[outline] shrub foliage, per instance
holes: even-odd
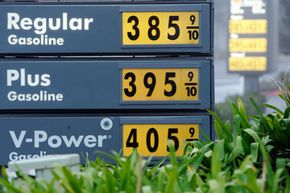
[[[287,108],[282,110],[270,105],[265,105],[269,108],[273,108],[275,112],[271,114],[264,115],[254,100],[252,100],[252,105],[256,112],[256,116],[249,116],[241,99],[238,99],[236,103],[231,103],[230,107],[232,111],[232,121],[224,121],[213,112],[210,113],[215,117],[215,128],[218,140],[212,141],[208,139],[204,141],[198,141],[187,145],[184,151],[184,156],[180,158],[176,158],[173,146],[171,149],[169,162],[162,161],[158,164],[150,165],[150,160],[144,160],[135,152],[128,158],[123,158],[116,153],[112,156],[116,163],[114,164],[107,164],[100,160],[90,162],[84,167],[80,173],[74,173],[65,167],[59,167],[54,169],[53,174],[54,178],[50,181],[46,181],[42,179],[33,179],[27,176],[19,174],[21,181],[17,180],[9,181],[4,169],[3,172],[3,177],[0,181],[1,185],[0,192],[19,193],[23,192],[32,193],[52,193],[57,192],[80,193],[90,193],[94,192],[103,193],[124,192],[149,193],[153,192],[176,193],[188,192],[207,193],[290,193],[290,158],[290,127],[289,84],[284,88],[288,88],[287,92],[281,92],[281,98],[287,103]]]

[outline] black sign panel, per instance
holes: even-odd
[[[127,156],[131,154],[134,148],[136,148],[141,155],[148,156],[164,157],[168,155],[167,147],[169,138],[164,137],[164,134],[170,132],[171,127],[175,128],[174,132],[175,142],[179,144],[176,150],[178,156],[182,156],[185,143],[200,139],[201,130],[209,136],[211,135],[210,130],[210,122],[208,116],[174,116],[136,117],[80,117],[58,116],[14,116],[6,117],[0,116],[0,147],[6,147],[1,149],[0,165],[5,165],[10,161],[14,161],[55,155],[56,154],[79,153],[82,159],[82,163],[85,163],[86,158],[93,160],[97,157],[110,161],[105,155],[99,152],[112,153],[112,151],[121,152],[121,155]],[[155,138],[151,138],[147,143],[141,140],[148,135],[151,135],[149,131],[154,125]],[[154,151],[147,151],[153,143],[150,140],[155,140]],[[133,143],[139,143],[140,147],[134,147]],[[137,138],[131,137],[135,134]]]
[[[153,54],[176,53],[184,54],[193,53],[211,54],[213,45],[212,42],[212,10],[210,2],[200,3],[183,3],[179,2],[174,4],[155,3],[145,4],[86,4],[82,5],[76,4],[39,4],[35,3],[31,4],[0,4],[0,54],[5,55],[22,54],[45,55],[49,54],[54,55],[103,54]]]
[[[177,59],[132,59],[128,59],[75,60],[0,60],[0,109],[5,110],[29,110],[60,109],[64,110],[75,109],[83,110],[88,109],[183,109],[206,109],[211,108],[213,104],[212,100],[213,89],[211,64],[211,60]]]

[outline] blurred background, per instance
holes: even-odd
[[[267,103],[274,105],[281,108],[285,105],[277,96],[278,90],[277,82],[289,78],[285,74],[289,71],[290,57],[290,0],[215,0],[215,85],[215,96],[216,108],[226,119],[231,118],[227,115],[230,110],[226,104],[236,100],[241,95],[249,112],[256,113],[249,100],[250,96],[254,98],[262,110],[266,113],[271,111],[264,108],[262,104]]]

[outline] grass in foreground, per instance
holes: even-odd
[[[135,152],[128,158],[123,158],[116,154],[113,156],[117,164],[107,164],[100,160],[94,162],[90,162],[83,168],[81,173],[76,174],[71,172],[68,168],[64,167],[55,168],[53,172],[54,178],[49,182],[39,179],[33,179],[27,176],[19,174],[22,181],[16,180],[8,181],[8,178],[3,169],[4,178],[0,180],[1,185],[0,192],[19,193],[52,193],[57,192],[80,193],[103,193],[124,192],[149,193],[153,192],[176,193],[188,192],[211,193],[290,193],[290,155],[290,101],[289,95],[290,85],[288,82],[280,96],[287,105],[286,109],[282,110],[270,105],[265,105],[269,108],[274,109],[275,113],[264,115],[255,104],[253,100],[253,104],[257,111],[257,116],[251,117],[248,116],[244,106],[240,99],[231,105],[233,116],[233,121],[229,121],[223,122],[213,111],[212,114],[215,118],[215,126],[217,137],[217,141],[198,141],[186,146],[183,157],[177,159],[172,148],[170,154],[170,162],[166,163],[162,162],[153,166],[149,166],[149,161],[144,160]]]

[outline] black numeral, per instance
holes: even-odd
[[[129,147],[136,148],[140,145],[139,144],[137,141],[137,130],[138,129],[134,128],[130,131],[130,133],[126,142],[126,147]]]
[[[191,71],[189,73],[188,71],[188,76],[190,83],[192,81],[194,77],[194,73]]]
[[[131,90],[130,90],[127,88],[124,89],[125,95],[129,97],[133,97],[136,93],[137,89],[135,84],[136,78],[135,74],[131,72],[129,72],[125,75],[124,79],[125,77],[125,80],[128,80],[130,77],[131,81],[129,83],[130,88],[131,86]]]
[[[196,20],[196,17],[193,15],[190,16],[191,25],[194,25]]]
[[[158,40],[160,36],[160,29],[158,28],[160,21],[159,23],[159,18],[156,16],[151,16],[149,19],[148,23],[150,27],[148,31],[148,36],[150,40]]]
[[[186,87],[187,92],[187,96],[196,96],[197,94],[197,90],[196,85],[194,85],[190,87]]]
[[[168,32],[168,39],[172,40],[176,40],[179,36],[180,32],[180,30],[179,26],[175,23],[172,22],[177,21],[179,20],[179,16],[171,16],[169,17],[169,21],[168,30],[169,28],[173,28],[175,29],[175,33],[172,35],[171,36]]]
[[[176,128],[169,128],[168,133],[168,140],[173,140],[175,149],[175,151],[177,151],[179,147],[179,141],[177,137],[175,136],[174,135],[174,134],[178,134],[178,129]],[[170,149],[167,145],[167,150],[169,153]]]
[[[145,74],[143,82],[146,88],[150,89],[149,90],[147,94],[147,96],[151,96],[154,90],[156,83],[156,79],[155,75],[151,72],[149,72]],[[150,83],[149,80],[149,79],[151,79]]]
[[[127,34],[129,38],[129,39],[134,41],[138,39],[140,34],[140,31],[138,27],[139,22],[138,17],[134,16],[131,16],[129,17],[127,22],[130,23],[134,22],[134,26],[133,24],[132,29],[134,30],[134,34],[131,32],[127,32]]]
[[[166,74],[165,81],[165,85],[169,84],[170,86],[171,84],[172,89],[170,91],[164,90],[164,95],[170,97],[174,95],[175,95],[176,91],[177,87],[176,89],[176,84],[174,80],[170,79],[171,78],[175,78],[176,74],[175,72],[167,72]]]
[[[199,37],[199,32],[196,30],[190,31],[192,30],[188,31],[189,35],[189,39],[191,40],[194,39],[192,40],[197,40]]]
[[[195,128],[191,127],[189,130],[189,132],[191,136],[190,135],[191,139],[194,135],[195,133]]]
[[[151,152],[156,152],[158,148],[159,140],[158,134],[155,128],[150,128],[147,133],[146,140],[147,147],[150,152],[153,153]],[[153,143],[152,145],[151,139],[151,135],[153,135]]]

